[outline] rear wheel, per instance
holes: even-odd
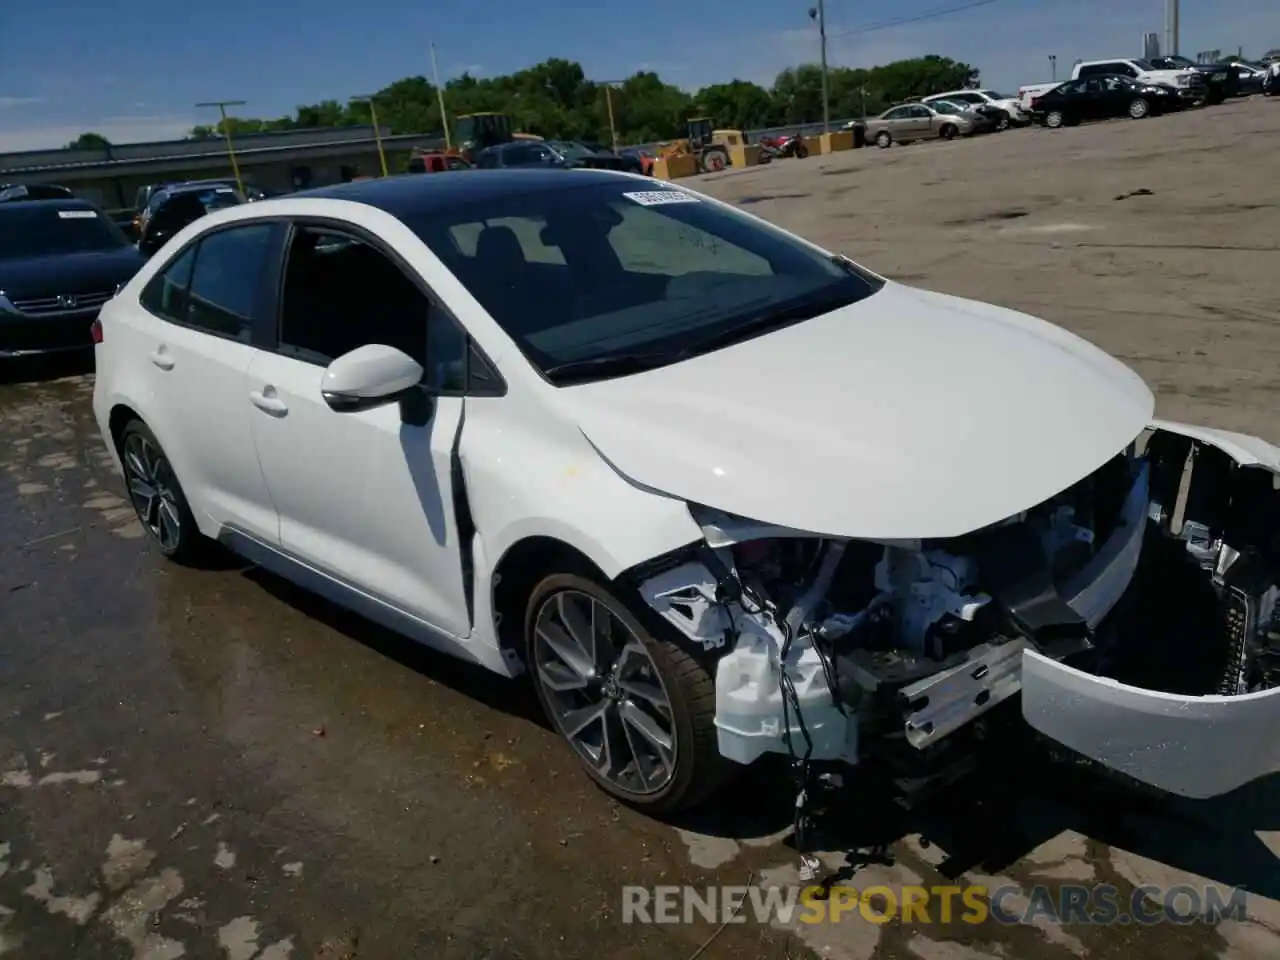
[[[131,502],[144,529],[165,556],[179,563],[191,563],[203,559],[212,543],[200,533],[181,486],[165,453],[149,428],[138,418],[124,426],[118,438],[119,450]]]
[[[795,158],[802,159],[809,157],[809,150],[803,142],[797,142],[795,146]]]
[[[880,131],[876,137],[876,143],[879,148],[885,149],[891,146],[893,141],[891,134],[887,131]]]
[[[1137,98],[1130,103],[1128,110],[1129,116],[1134,119],[1141,119],[1147,117],[1150,112],[1150,103],[1144,98]]]
[[[572,574],[555,574],[544,579],[532,592],[526,611],[527,660],[539,700],[557,731],[569,742],[591,778],[608,793],[640,809],[667,812],[691,807],[717,787],[732,767],[719,753],[715,725],[715,685],[709,670],[680,645],[654,635],[606,587],[592,579]]]

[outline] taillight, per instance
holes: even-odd
[[[1030,109],[1034,110],[1038,108],[1039,98],[1033,97],[1030,102]]]
[[[91,325],[91,335],[92,341],[95,345],[103,343],[103,329],[100,318],[95,318]]]

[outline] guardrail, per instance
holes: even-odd
[[[776,136],[784,134],[796,134],[804,136],[816,136],[822,133],[824,125],[820,122],[776,126],[742,131],[748,144],[757,143],[761,136]],[[835,132],[844,129],[845,125],[861,118],[847,118],[843,119],[832,119],[828,126],[830,131]],[[655,150],[663,143],[670,142],[669,139],[647,143],[626,145],[622,148]]]

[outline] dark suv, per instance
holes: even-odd
[[[92,347],[91,326],[103,304],[143,265],[144,259],[121,231],[101,210],[84,200],[61,200],[12,201],[0,205],[0,359]]]
[[[143,213],[138,228],[138,249],[149,257],[161,248],[168,239],[188,225],[207,213],[244,203],[246,199],[234,185],[221,182],[191,182],[164,187],[154,192]]]
[[[632,158],[620,156],[611,152],[593,150],[585,145],[571,141],[544,141],[519,140],[497,145],[481,150],[476,156],[476,169],[537,166],[569,169],[576,168],[601,168],[639,172],[639,162]]]

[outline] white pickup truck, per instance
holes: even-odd
[[[1073,67],[1071,80],[1091,76],[1114,75],[1129,77],[1144,83],[1164,85],[1176,89],[1181,99],[1189,103],[1204,103],[1208,97],[1208,88],[1203,76],[1192,68],[1168,69],[1158,69],[1145,60],[1134,58],[1115,58],[1106,60],[1079,61]],[[1025,109],[1029,110],[1032,99],[1060,85],[1064,81],[1032,84],[1020,87],[1018,91],[1019,99]]]

